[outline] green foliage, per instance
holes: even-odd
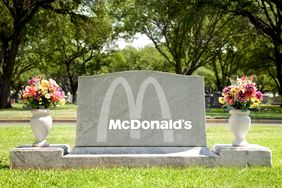
[[[38,12],[37,17],[34,18],[30,24],[30,32],[31,34],[35,27],[38,27],[37,33],[29,37],[29,41],[31,41],[26,48],[28,49],[32,48],[31,56],[25,57],[31,61],[36,61],[37,63],[36,67],[44,74],[57,80],[62,85],[65,92],[66,93],[70,92],[73,96],[74,102],[76,101],[76,93],[78,80],[78,76],[83,75],[93,74],[93,69],[99,71],[102,65],[98,65],[99,58],[103,52],[103,50],[111,35],[111,19],[106,15],[106,11],[102,0],[84,4],[77,10],[81,13],[86,14],[83,9],[87,9],[88,11],[86,16],[82,17],[74,17],[69,15],[55,13],[49,10]],[[47,21],[52,19],[52,22]]]
[[[151,46],[147,46],[141,49],[137,49],[130,46],[122,50],[119,50],[110,55],[110,63],[109,72],[113,72],[131,70],[151,70],[167,72],[173,71],[173,67],[169,64],[165,58],[159,54],[159,52],[155,48]]]
[[[169,0],[163,1],[156,0],[152,1],[126,0],[128,1],[114,1],[113,6],[113,13],[117,18],[117,27],[122,28],[127,33],[141,32],[145,34],[151,39],[158,50],[174,68],[176,73],[181,74],[186,74],[190,75],[200,67],[210,62],[212,55],[211,51],[219,47],[226,36],[220,38],[216,36],[223,32],[227,27],[227,23],[234,21],[231,15],[225,14],[220,10],[210,6],[203,1],[173,1]]]
[[[229,79],[238,75],[256,75],[261,90],[275,92],[281,90],[278,70],[281,63],[277,63],[277,53],[281,48],[281,20],[279,16],[281,12],[281,4],[277,1],[270,0],[258,1],[247,0],[237,1],[233,0],[211,1],[148,0],[136,0],[88,1],[74,0],[68,1],[52,0],[42,4],[43,1],[33,1],[41,4],[32,17],[20,29],[20,42],[14,64],[11,79],[8,83],[12,85],[12,93],[17,95],[27,79],[40,73],[53,78],[62,85],[65,92],[76,93],[78,76],[83,75],[92,75],[125,70],[152,70],[191,75],[205,75],[206,89],[208,93],[218,90],[229,84]],[[0,78],[4,79],[3,74],[10,71],[3,71],[4,54],[11,51],[5,51],[3,39],[10,39],[14,31],[14,19],[4,2],[0,0],[0,67]],[[142,33],[147,35],[153,43],[154,47],[146,47],[142,49],[129,48],[115,51],[108,45],[114,39],[119,38],[130,39],[135,33]],[[22,1],[26,7],[33,5],[26,1]],[[13,8],[13,0],[8,4]],[[11,40],[8,44],[8,48],[11,49]],[[26,9],[28,13],[32,9]],[[265,28],[260,27],[264,24]]]
[[[20,74],[25,72],[33,68],[34,64],[28,64],[28,66],[20,66],[16,67],[16,61],[19,54],[19,48],[23,43],[28,41],[29,37],[35,34],[33,30],[41,25],[35,23],[33,29],[29,29],[29,26],[32,25],[32,19],[37,17],[37,13],[47,9],[60,14],[68,14],[71,18],[82,17],[86,16],[79,15],[74,12],[78,7],[81,1],[79,0],[73,0],[62,3],[64,1],[56,0],[46,0],[24,1],[8,1],[4,0],[0,2],[1,13],[0,30],[0,48],[1,46],[0,55],[0,62],[2,70],[0,71],[1,75],[1,83],[0,104],[0,108],[10,108],[11,106],[9,99],[10,97],[11,83],[14,77],[18,78],[18,75],[14,76],[15,73]],[[17,71],[18,67],[24,67]],[[50,23],[49,19],[47,23]],[[45,23],[47,22],[45,19]],[[41,21],[38,23],[42,23]]]
[[[236,14],[241,15],[249,19],[250,23],[252,23],[255,28],[268,40],[272,43],[274,47],[272,53],[272,57],[276,70],[274,74],[270,72],[270,76],[274,79],[275,84],[276,84],[280,94],[282,94],[282,50],[281,52],[282,46],[282,5],[281,1],[273,0],[266,0],[258,1],[246,0],[238,1],[232,0],[230,1],[225,1],[221,2],[223,6],[227,10]]]

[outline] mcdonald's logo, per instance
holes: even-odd
[[[162,88],[158,81],[154,77],[150,76],[143,81],[138,90],[137,96],[135,101],[132,90],[127,80],[122,77],[118,77],[114,80],[113,80],[108,89],[104,98],[101,109],[97,129],[97,142],[107,142],[107,135],[109,120],[109,114],[113,95],[118,85],[121,85],[125,91],[127,99],[129,112],[129,119],[140,119],[142,110],[143,102],[144,95],[148,86],[152,85],[156,91],[160,106],[162,118],[167,120],[171,119],[171,114],[169,106],[166,97]],[[163,142],[174,142],[174,135],[173,130],[163,130]],[[140,130],[130,130],[130,138],[136,139],[140,139]]]

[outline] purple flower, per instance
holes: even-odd
[[[224,94],[229,94],[231,89],[231,86],[228,86],[223,89]]]
[[[245,101],[245,97],[243,92],[241,91],[239,91],[237,96],[237,100],[240,102],[244,102]]]
[[[30,85],[34,85],[39,81],[38,78],[33,77],[32,79],[28,80],[28,84]]]

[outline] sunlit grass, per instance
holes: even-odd
[[[8,109],[0,110],[0,120],[2,119],[6,120],[13,119],[22,119],[29,120],[29,119],[32,115],[30,111],[31,110],[24,109],[20,103],[16,103],[18,104],[14,104],[12,109]],[[271,105],[273,106],[268,105],[270,106],[262,106],[260,110],[261,111],[252,111],[249,116],[253,119],[278,119],[282,120],[282,110],[279,106]],[[51,108],[52,117],[55,119],[76,119],[76,115],[77,105],[71,104],[70,103],[63,106],[61,106],[57,108]],[[208,108],[206,114],[207,118],[225,119],[229,118],[230,114],[223,108]]]
[[[11,109],[1,109],[0,112],[0,119],[15,119],[13,118],[20,119],[27,119],[31,117],[32,115],[30,111],[31,110],[25,109],[23,108],[22,104],[18,103],[17,104],[13,104],[13,108]],[[60,106],[56,108],[51,108],[51,113],[53,118],[76,118],[76,115],[77,105],[69,103],[63,106]]]
[[[202,168],[198,167],[186,168],[160,168],[156,167],[150,168],[100,168],[86,169],[50,170],[9,170],[9,151],[14,147],[33,142],[33,136],[29,126],[0,126],[0,187],[281,187],[282,183],[282,126],[257,126],[253,125],[250,130],[248,137],[249,142],[259,144],[270,148],[273,153],[273,167],[233,168]],[[51,143],[62,143],[71,145],[73,147],[75,143],[75,125],[57,125],[52,128],[52,131],[48,140]],[[233,138],[227,126],[213,126],[207,128],[207,137],[208,145],[211,146],[217,143],[230,143]]]
[[[282,108],[277,105],[270,105],[266,106],[261,106],[259,111],[251,111],[250,116],[253,119],[281,119],[282,121]],[[206,114],[207,118],[228,119],[230,115],[229,114],[226,110],[225,108],[208,108]]]

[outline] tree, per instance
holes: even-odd
[[[25,29],[28,24],[40,9],[44,8],[48,8],[59,13],[67,13],[76,14],[70,10],[74,10],[78,6],[79,2],[75,0],[66,2],[62,2],[54,0],[36,0],[32,1],[28,0],[0,0],[0,6],[1,11],[0,14],[1,18],[0,25],[0,34],[1,48],[3,52],[2,73],[1,85],[0,104],[0,108],[7,108],[11,107],[9,100],[11,87],[11,81],[19,48],[20,45],[24,36],[29,35],[25,31]],[[59,3],[54,4],[55,1]],[[56,8],[52,7],[53,4]],[[60,7],[63,6],[63,8]]]
[[[129,46],[128,45],[125,49],[117,51],[111,54],[110,57],[109,72],[123,71],[130,70],[153,70],[158,71],[169,72],[173,71],[173,66],[171,66],[163,56],[152,46],[145,46],[145,47],[141,49],[137,49],[133,47]]]
[[[107,43],[111,35],[111,20],[106,16],[103,4],[102,2],[96,1],[90,8],[92,12],[89,12],[88,18],[83,20],[72,18],[72,19],[67,16],[53,14],[52,16],[50,13],[45,16],[52,17],[53,23],[45,26],[43,29],[49,31],[42,34],[38,40],[38,47],[34,49],[48,64],[42,66],[45,73],[62,80],[67,88],[65,89],[72,94],[73,98],[72,102],[76,104],[78,83],[78,76],[84,75],[88,75],[88,69],[99,69],[101,66],[94,66],[91,64],[96,64],[97,57],[104,53],[103,48]],[[68,78],[67,82],[64,78]]]
[[[276,76],[276,72],[275,59],[273,46],[270,41],[266,38],[260,35],[258,35],[254,38],[256,38],[255,43],[251,45],[251,47],[246,49],[246,51],[248,51],[247,63],[241,68],[243,72],[247,74],[248,75],[255,75],[256,77],[256,82],[258,86],[258,89],[263,92],[271,92],[275,95],[278,91],[279,93],[279,87],[278,89],[279,84],[277,81]]]
[[[256,0],[258,1],[250,0],[246,0],[238,1],[232,0],[228,0],[224,2],[220,0],[220,6],[229,11],[234,13],[248,18],[250,22],[254,25],[259,32],[266,37],[271,41],[274,47],[274,54],[276,70],[276,74],[275,78],[278,85],[279,90],[279,94],[282,95],[282,0]]]
[[[210,45],[216,35],[224,30],[227,23],[233,19],[228,15],[225,17],[222,11],[211,8],[205,2],[207,1],[188,1],[166,0],[162,1],[158,0],[128,0],[126,1],[114,1],[112,10],[117,19],[116,27],[121,26],[128,34],[139,32],[146,34],[152,41],[157,49],[174,68],[176,73],[190,75],[200,67],[210,62],[212,56],[209,52]]]
[[[253,30],[253,29],[248,26],[248,21],[244,18],[237,18],[228,24],[228,28],[223,31],[216,36],[221,43],[221,45],[216,48],[212,48],[210,49],[213,56],[211,63],[206,67],[210,67],[213,71],[216,79],[215,83],[216,85],[217,91],[221,91],[225,86],[229,84],[230,78],[239,74],[245,74],[243,70],[247,70],[250,66],[247,65],[251,64],[251,60],[250,56],[256,51],[254,51],[254,45],[256,41],[256,35]],[[246,66],[248,68],[244,69]]]

